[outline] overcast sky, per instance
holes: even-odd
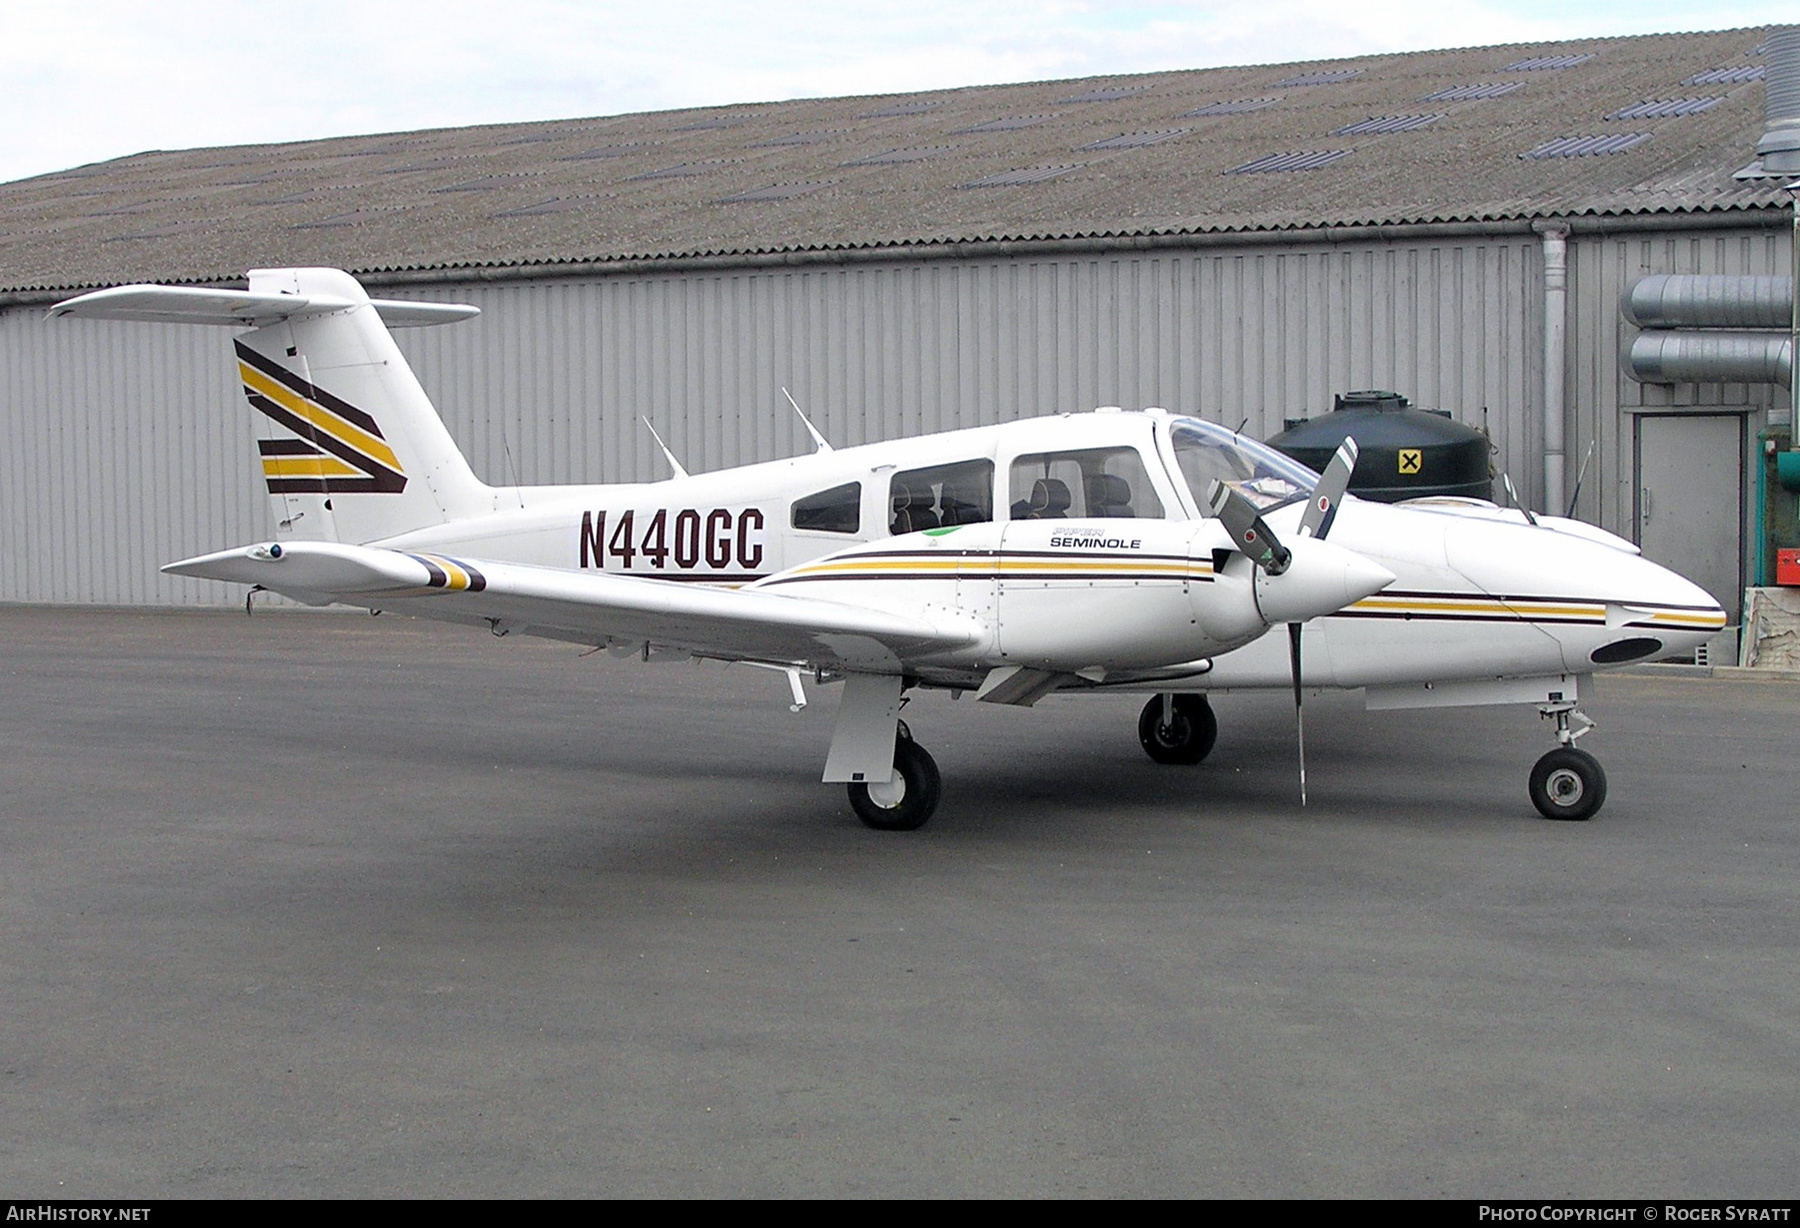
[[[0,73],[6,83],[0,125],[0,182],[136,152],[821,96],[893,92],[1077,76],[1341,57],[1363,54],[1565,38],[1756,26],[1800,19],[1795,0],[1431,0],[1274,0],[1140,4],[925,0],[873,5],[815,0],[654,0],[630,4],[557,0],[308,0],[277,6],[207,0],[45,0],[0,8]]]

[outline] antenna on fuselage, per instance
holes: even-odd
[[[641,420],[652,435],[674,472],[674,476],[678,478],[686,478],[690,476],[665,443],[648,418],[641,415]]]
[[[1528,523],[1534,526],[1538,525],[1536,517],[1520,498],[1509,474],[1503,470],[1501,475],[1503,486],[1511,503],[1523,514]]]
[[[1565,514],[1566,518],[1573,519],[1582,484],[1597,443],[1597,439],[1591,441],[1578,472],[1577,478]]]
[[[820,453],[832,452],[832,447],[810,421],[795,399],[784,386],[781,391],[806,428],[816,446],[816,451]]]

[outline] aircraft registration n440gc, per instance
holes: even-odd
[[[1706,592],[1640,557],[1632,544],[1588,525],[1457,500],[1386,506],[1344,495],[1356,450],[1348,443],[1322,476],[1219,425],[1158,410],[1069,414],[842,449],[782,460],[690,476],[672,455],[670,480],[626,485],[492,488],[474,475],[389,335],[388,327],[451,322],[477,314],[467,306],[372,300],[350,275],[331,269],[252,270],[247,291],[137,285],[93,292],[56,305],[52,315],[237,326],[236,353],[279,538],[166,565],[170,573],[241,583],[313,604],[341,603],[653,656],[675,654],[755,663],[787,671],[796,704],[804,702],[802,678],[845,684],[823,778],[847,784],[853,809],[873,828],[914,829],[931,817],[941,794],[937,769],[899,715],[914,688],[970,692],[986,703],[1029,705],[1052,693],[1149,692],[1138,726],[1143,748],[1159,763],[1198,763],[1218,731],[1207,691],[1262,688],[1302,688],[1364,688],[1371,708],[1520,702],[1556,719],[1558,744],[1531,771],[1529,794],[1545,816],[1585,819],[1605,800],[1605,774],[1574,742],[1591,726],[1576,704],[1594,670],[1692,649],[1725,625],[1725,614]]]

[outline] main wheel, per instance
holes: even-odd
[[[1162,764],[1197,764],[1208,755],[1216,742],[1218,724],[1207,697],[1195,694],[1177,694],[1173,698],[1169,724],[1163,721],[1163,697],[1154,695],[1142,711],[1138,724],[1140,742],[1151,759]]]
[[[1545,754],[1536,763],[1529,777],[1529,791],[1533,804],[1544,817],[1557,820],[1587,820],[1601,808],[1607,793],[1607,780],[1601,765],[1592,755],[1572,747],[1558,747]]]
[[[923,825],[934,812],[940,798],[941,782],[936,763],[925,750],[906,736],[895,738],[895,761],[896,779],[890,784],[852,783],[848,785],[849,800],[858,817],[868,826],[880,830],[913,830]]]

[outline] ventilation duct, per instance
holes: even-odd
[[[1633,339],[1627,358],[1629,375],[1638,381],[1648,383],[1719,382],[1790,384],[1792,361],[1792,339],[1784,334],[1737,332],[1683,332],[1650,329]]]
[[[1754,276],[1653,275],[1634,282],[1621,301],[1621,315],[1644,330],[1634,339],[1623,361],[1630,378],[1647,383],[1710,382],[1769,383],[1791,386],[1793,282],[1789,277]]]
[[[1784,276],[1653,275],[1637,280],[1626,294],[1620,308],[1628,321],[1642,328],[1721,328],[1787,330],[1791,322],[1793,291],[1791,279]]]
[[[1800,27],[1790,26],[1776,30],[1768,41],[1767,62],[1768,70],[1765,80],[1765,132],[1757,146],[1764,174],[1800,174]]]

